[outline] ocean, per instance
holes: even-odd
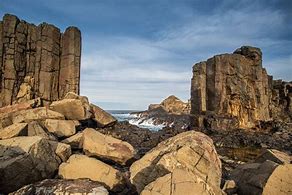
[[[160,130],[164,127],[166,126],[162,125],[154,125],[152,119],[148,119],[146,120],[142,118],[135,114],[130,114],[134,112],[140,112],[137,110],[107,110],[107,112],[108,112],[114,116],[118,121],[128,121],[130,124],[135,125],[142,128],[146,128],[152,131],[156,131]]]

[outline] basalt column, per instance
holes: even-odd
[[[79,93],[80,73],[81,43],[81,32],[75,27],[70,27],[66,29],[65,33],[61,33],[59,29],[51,24],[43,23],[37,26],[25,22],[12,15],[6,14],[0,24],[0,107],[29,99],[39,97],[49,102],[62,98],[68,92],[72,92]]]

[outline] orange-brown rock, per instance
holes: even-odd
[[[190,110],[190,106],[189,103],[186,103],[180,100],[180,99],[173,95],[171,95],[165,99],[159,104],[150,104],[148,108],[148,110],[152,110],[154,109],[161,108],[168,112],[168,113],[173,114],[189,114]]]
[[[19,102],[38,97],[50,102],[64,97],[66,93],[70,91],[79,93],[81,45],[81,32],[75,27],[68,27],[63,34],[59,29],[51,24],[43,23],[37,26],[18,19],[15,15],[5,14],[0,24],[0,107],[8,105],[18,101]]]
[[[97,181],[103,183],[109,189],[113,190],[124,183],[124,179],[119,171],[109,165],[106,164],[94,158],[91,158],[84,155],[75,154],[71,156],[70,157],[67,162],[61,164],[59,168],[59,172],[58,173],[61,178],[68,179],[75,179],[88,178],[94,181]]]
[[[130,168],[131,177],[130,178],[131,182],[136,186],[138,192],[140,192],[149,184],[159,178],[173,172],[176,169],[182,169],[194,175],[207,184],[215,191],[220,191],[221,173],[221,162],[219,159],[212,141],[209,137],[202,133],[193,131],[189,131],[177,135],[164,141],[147,153],[139,160],[133,163]]]
[[[2,140],[0,140],[0,171],[1,175],[0,180],[0,192],[6,194],[14,191],[18,189],[24,185],[38,181],[48,178],[52,178],[57,170],[60,162],[59,163],[58,158],[47,140],[43,138],[36,136],[28,137],[18,137]]]
[[[135,153],[135,151],[133,147],[128,143],[110,136],[108,135],[103,134],[91,128],[86,128],[82,133],[83,135],[82,140],[82,144],[83,150],[87,156],[95,156],[99,158],[107,160],[111,160],[121,164],[126,164],[126,162],[130,159],[134,157]]]
[[[262,51],[258,48],[247,46],[243,46],[235,51],[233,54],[227,54],[217,55],[205,61],[198,63],[193,66],[193,74],[191,90],[191,113],[195,118],[196,122],[193,122],[195,126],[202,126],[204,118],[204,116],[211,115],[220,117],[216,122],[221,126],[220,122],[226,124],[230,123],[235,127],[248,128],[256,126],[258,121],[267,121],[283,112],[291,115],[290,103],[288,99],[292,96],[292,90],[287,83],[284,88],[282,83],[279,88],[283,87],[282,92],[275,90],[273,84],[272,77],[268,75],[266,71],[262,66]],[[287,99],[284,105],[277,101],[277,96],[282,93],[281,99]],[[278,108],[280,104],[282,105],[277,113],[272,112],[273,106]],[[273,91],[275,97],[273,102],[272,97]],[[234,119],[237,121],[234,125]]]

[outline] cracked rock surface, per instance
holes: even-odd
[[[172,172],[178,168],[185,170],[197,176],[203,181],[214,188],[219,190],[221,179],[221,164],[212,141],[209,137],[202,133],[193,131],[189,131],[177,135],[164,141],[147,153],[139,160],[133,163],[131,167],[130,166],[131,181],[136,187],[138,192],[141,192],[145,186],[159,178]]]

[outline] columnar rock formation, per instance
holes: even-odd
[[[217,55],[205,61],[195,64],[193,68],[193,74],[191,92],[191,114],[198,116],[213,115],[234,119],[236,119],[238,126],[243,128],[255,126],[256,121],[266,121],[279,114],[285,112],[291,113],[290,103],[291,99],[291,88],[286,87],[291,85],[282,86],[282,82],[281,85],[280,90],[273,89],[273,82],[272,77],[268,75],[266,71],[262,66],[262,51],[258,48],[243,46],[235,51],[233,54],[227,54]],[[287,101],[284,103],[278,100],[281,93]],[[273,106],[278,108],[278,112],[273,112]],[[272,94],[276,100],[273,101]],[[284,105],[279,108],[280,104]]]
[[[17,101],[22,101],[36,97],[40,97],[45,100],[50,102],[63,97],[67,92],[71,92],[79,93],[81,45],[81,32],[75,27],[68,27],[63,34],[59,29],[51,24],[43,23],[37,26],[18,19],[16,16],[6,14],[0,24],[0,107],[11,104]]]

